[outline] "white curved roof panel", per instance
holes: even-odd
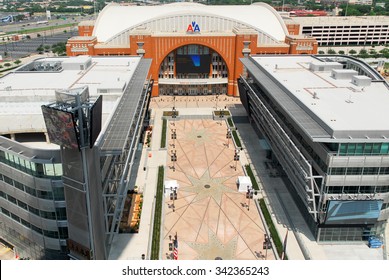
[[[151,6],[124,6],[112,3],[106,6],[100,13],[96,21],[93,33],[97,38],[98,42],[106,42],[118,34],[144,23],[167,17],[183,15],[203,15],[235,21],[266,33],[278,41],[284,41],[287,30],[285,25],[282,19],[274,9],[268,5],[263,3],[255,3],[251,5],[224,5],[226,6],[213,5],[209,6],[195,3],[174,3],[165,5]]]

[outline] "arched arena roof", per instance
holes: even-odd
[[[266,42],[271,43],[283,41],[288,33],[285,25],[282,19],[276,11],[270,6],[264,3],[255,3],[251,5],[229,5],[221,6],[211,5],[209,6],[201,4],[184,2],[153,6],[124,6],[113,3],[106,6],[100,13],[95,23],[93,35],[97,37],[98,42],[105,43],[125,44],[128,43],[126,38],[129,31],[141,26],[147,26],[152,32],[157,33],[169,32],[185,33],[187,27],[192,21],[196,21],[199,25],[202,32],[231,32],[234,26],[238,26],[252,28],[267,37]],[[119,38],[121,34],[126,35]]]

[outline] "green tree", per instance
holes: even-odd
[[[357,51],[353,49],[352,48],[349,52],[350,55],[354,55],[357,54]]]
[[[337,54],[344,55],[345,53],[345,51],[341,50],[337,52],[339,53]]]
[[[17,59],[14,63],[17,65],[20,65],[18,64],[22,63],[22,61],[18,59],[18,61]]]
[[[317,54],[325,54],[325,52],[321,50],[317,52],[319,53]]]
[[[326,52],[329,54],[336,54],[336,51],[332,49],[330,49]]]

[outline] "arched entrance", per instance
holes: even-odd
[[[160,64],[158,75],[159,95],[215,95],[226,94],[228,89],[228,69],[227,64],[219,53],[207,46],[196,44],[188,44],[175,49],[166,56]]]

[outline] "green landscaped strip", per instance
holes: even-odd
[[[169,117],[173,116],[173,111],[163,111],[163,116],[165,117]],[[179,111],[174,111],[176,116],[179,116]]]
[[[233,128],[231,127],[234,127],[234,125],[231,117],[227,119],[229,126],[229,127]]]
[[[238,134],[237,136],[237,132],[234,130],[232,130],[232,134],[234,138],[236,146],[240,148],[241,148],[241,144]]]
[[[259,191],[259,187],[252,170],[250,165],[248,164],[246,165],[245,166],[247,174],[250,178],[254,189]]]
[[[160,147],[163,148],[167,147],[166,146],[166,138],[167,124],[167,120],[165,119],[163,119],[162,130],[161,143]]]
[[[216,110],[214,111],[215,115],[216,116],[220,116],[222,114],[224,116],[230,116],[230,112],[226,110],[220,110],[222,111],[218,110]]]
[[[268,228],[272,239],[274,244],[276,247],[277,252],[280,258],[282,256],[283,246],[283,245],[277,232],[267,208],[263,198],[261,199],[259,199],[259,204],[264,217]],[[286,255],[284,258],[287,259]]]
[[[160,239],[161,223],[162,219],[161,214],[162,216],[162,202],[163,190],[164,172],[164,168],[163,166],[159,166],[158,173],[158,178],[156,194],[155,210],[154,215],[153,234],[152,239],[151,256],[151,260],[159,260]]]
[[[50,26],[35,28],[19,30],[19,31],[6,32],[6,34],[13,34],[17,33],[21,34],[36,33],[38,32],[52,30],[64,28],[73,26],[77,26],[76,25],[75,23],[69,23],[71,24],[67,24],[55,26]]]

